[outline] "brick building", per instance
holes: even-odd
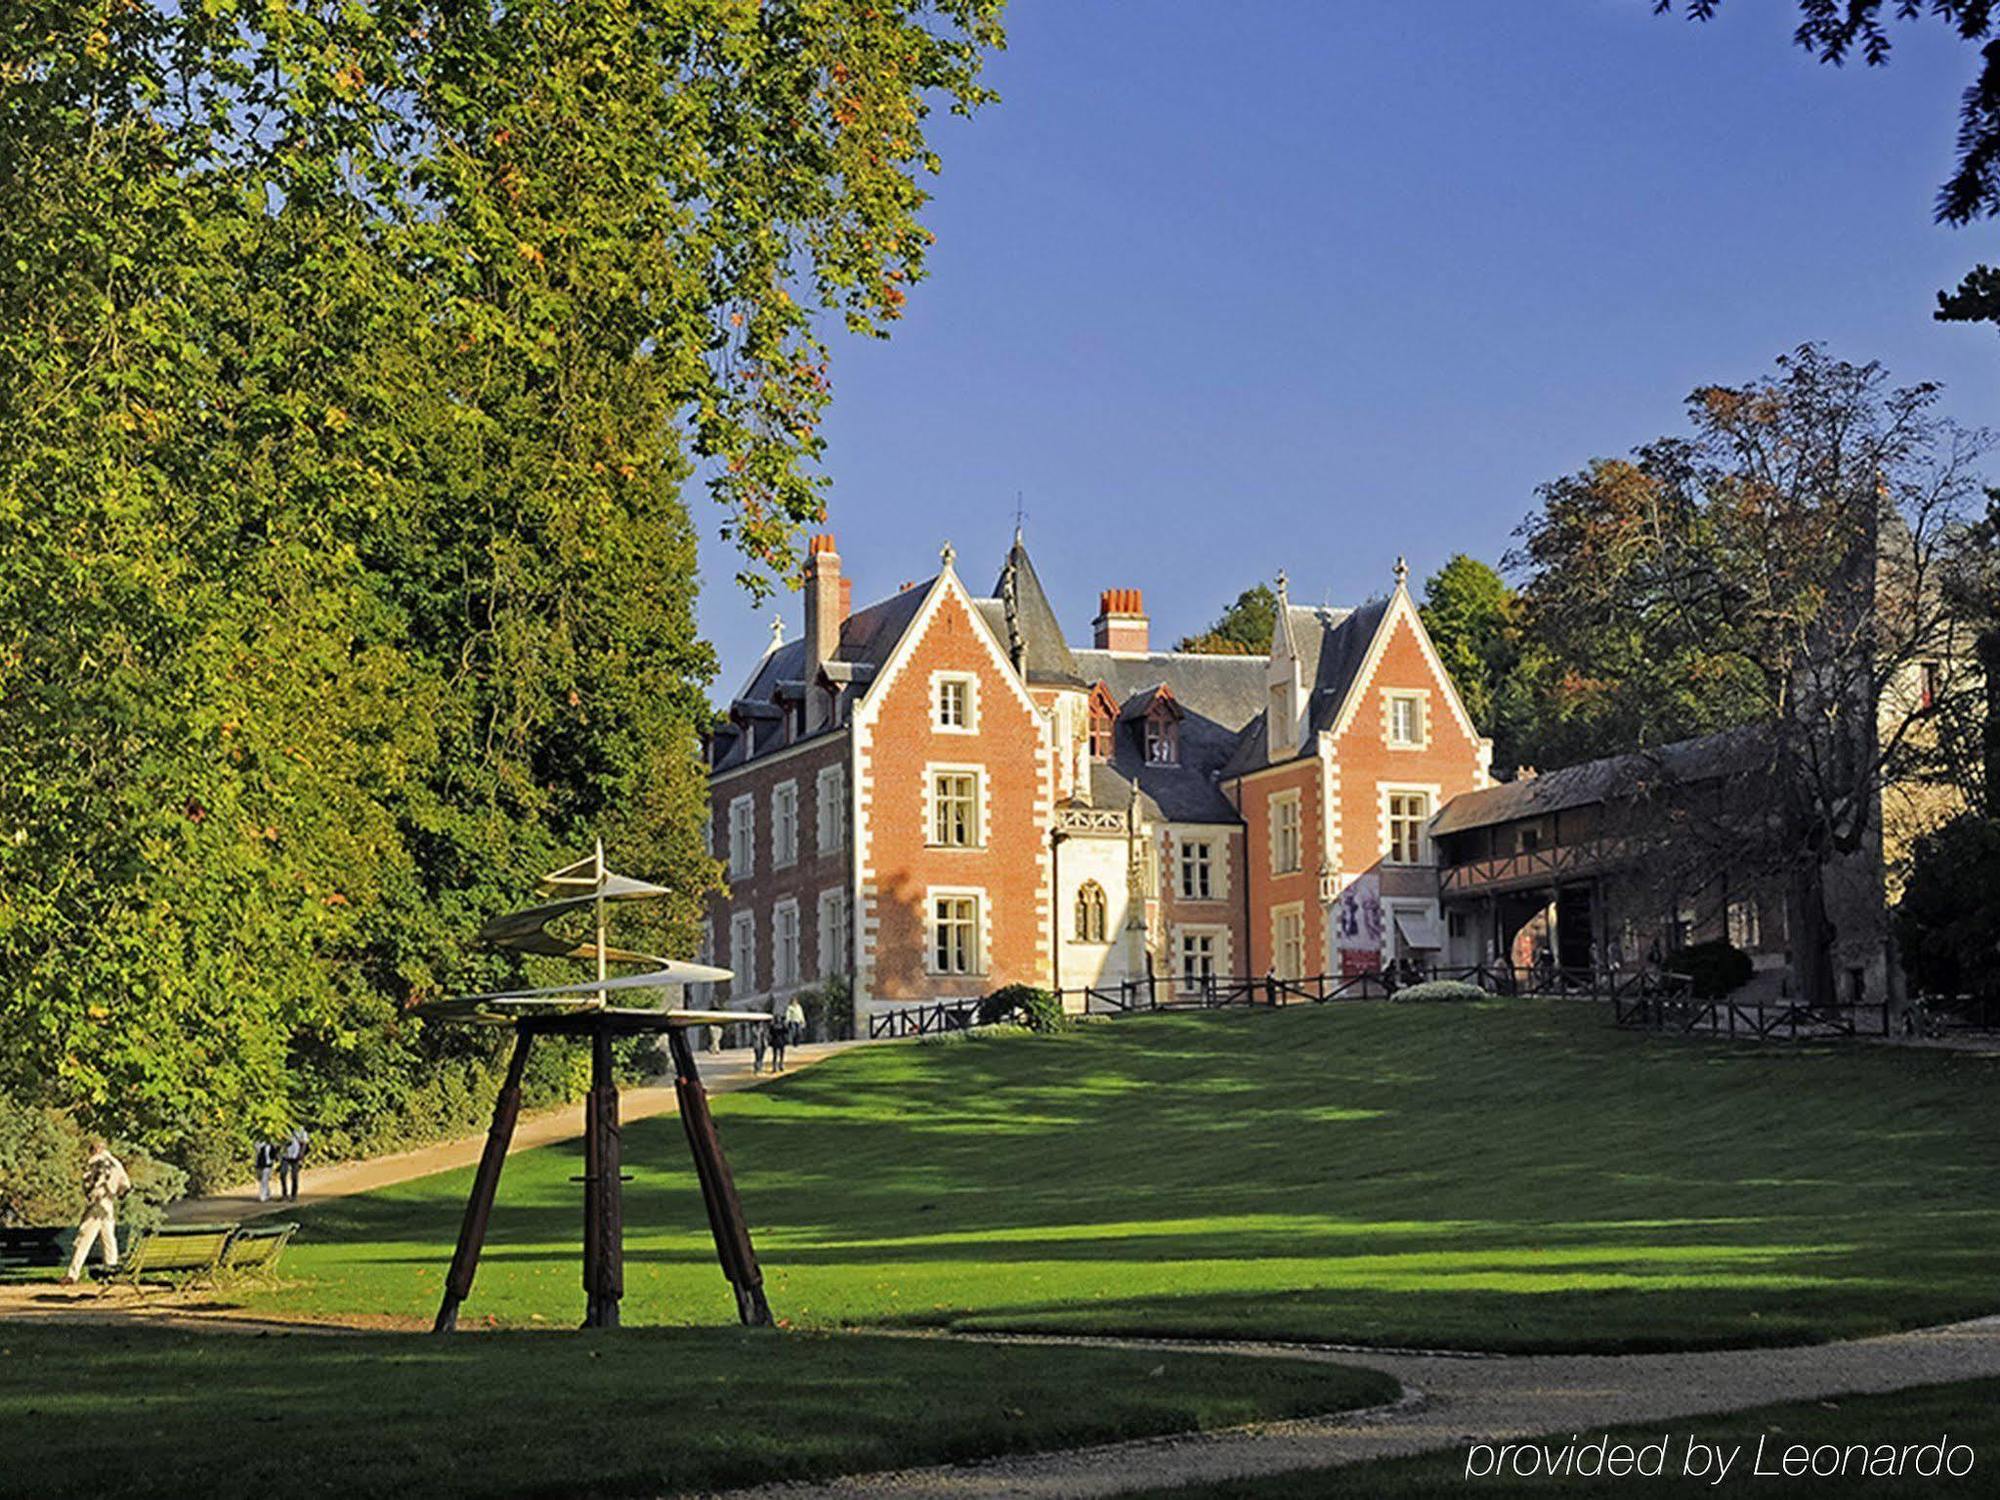
[[[947,547],[937,576],[855,611],[832,536],[816,537],[809,548],[801,638],[773,641],[710,742],[712,849],[726,864],[728,887],[709,920],[710,955],[736,972],[731,1003],[763,1005],[831,977],[850,980],[858,1019],[895,1004],[981,994],[1017,981],[1066,990],[1155,974],[1197,987],[1205,975],[1348,973],[1406,955],[1441,959],[1447,941],[1428,832],[1433,815],[1455,795],[1487,786],[1490,745],[1476,733],[1420,622],[1399,563],[1390,596],[1355,609],[1292,607],[1281,575],[1278,622],[1267,657],[1156,652],[1138,589],[1105,590],[1089,647],[1068,644],[1018,535],[990,595],[970,591]]]

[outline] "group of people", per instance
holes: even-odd
[[[798,999],[792,998],[781,1017],[751,1026],[751,1043],[753,1055],[753,1073],[764,1072],[767,1053],[771,1060],[771,1073],[784,1071],[784,1058],[787,1046],[804,1041],[807,1025],[804,1010]]]
[[[300,1170],[310,1144],[310,1137],[303,1127],[295,1127],[283,1141],[259,1140],[254,1147],[253,1160],[257,1175],[259,1201],[270,1201],[272,1194],[272,1175],[277,1172],[281,1196],[288,1202],[298,1199]]]

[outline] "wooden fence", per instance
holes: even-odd
[[[1694,998],[1690,995],[1635,996],[1613,1002],[1615,1024],[1628,1028],[1769,1040],[1891,1035],[1892,1009],[1887,1002],[1814,1008],[1793,1000],[1765,1002]]]
[[[1686,979],[1649,970],[1531,968],[1506,964],[1451,966],[1401,964],[1392,968],[1345,975],[1322,974],[1294,979],[1265,976],[1206,976],[1193,985],[1179,977],[1158,975],[1102,986],[1069,987],[1056,992],[1067,1008],[1077,1000],[1086,1014],[1114,1014],[1252,1006],[1277,1007],[1302,1003],[1321,1004],[1345,1000],[1385,1000],[1417,984],[1446,979],[1468,983],[1494,995],[1556,995],[1609,1000],[1659,994],[1685,994]]]

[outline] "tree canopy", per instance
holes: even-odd
[[[674,888],[657,940],[687,942],[713,880],[696,738],[713,659],[694,631],[695,536],[682,487],[705,475],[752,588],[788,572],[798,531],[820,513],[818,420],[830,393],[824,319],[881,334],[924,271],[928,115],[983,103],[981,57],[1000,42],[997,0],[920,0],[871,8],[778,0],[523,0],[503,6],[36,2],[0,24],[0,1084],[185,1153],[302,1115],[355,1132],[422,1097],[442,1113],[484,1053],[462,1037],[421,1037],[403,1007],[495,970],[465,945],[480,920],[602,833],[616,861]]]
[[[1277,608],[1277,595],[1268,585],[1259,583],[1243,591],[1207,631],[1181,639],[1174,648],[1179,651],[1218,654],[1249,655],[1269,653],[1273,639]]]

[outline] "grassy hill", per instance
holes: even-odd
[[[1350,1006],[1120,1020],[1061,1036],[865,1048],[764,1089],[720,1098],[716,1111],[765,1263],[773,1309],[795,1327],[885,1324],[1295,1338],[1495,1349],[1643,1349],[1805,1341],[1891,1329],[1991,1310],[2000,1215],[2000,1063],[1990,1057],[1861,1046],[1736,1045],[1619,1033],[1596,1008],[1570,1001]],[[453,1172],[314,1212],[288,1266],[301,1282],[265,1299],[293,1310],[429,1319],[470,1174]],[[732,1316],[675,1119],[627,1129],[627,1322],[720,1323]],[[580,1315],[578,1146],[526,1153],[510,1162],[467,1320],[568,1325]]]

